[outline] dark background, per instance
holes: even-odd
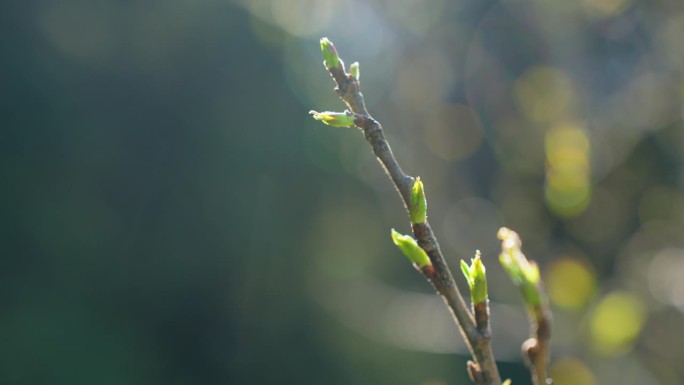
[[[528,330],[520,299],[498,264],[496,230],[505,225],[521,233],[527,255],[540,263],[556,315],[551,368],[557,384],[679,384],[684,356],[684,223],[682,94],[684,90],[684,3],[677,0],[494,1],[472,0],[332,1],[220,0],[116,1],[59,0],[8,2],[0,13],[0,177],[0,216],[0,384],[467,384],[464,347],[441,302],[390,241],[389,230],[410,231],[398,198],[357,130],[326,127],[308,117],[308,110],[343,110],[322,65],[317,39],[328,35],[348,63],[358,60],[369,109],[383,124],[395,152],[406,171],[425,180],[431,220],[452,268],[480,248],[488,271],[494,318],[494,343],[503,376],[520,385],[529,382],[517,352]]]

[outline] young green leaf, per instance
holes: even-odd
[[[460,263],[461,269],[465,277],[467,282],[469,285],[470,286],[471,279],[470,276],[470,268],[467,263],[463,260],[462,259]]]
[[[317,120],[322,121],[324,124],[336,127],[347,127],[354,126],[354,115],[348,111],[342,112],[333,112],[329,111],[319,112],[312,110],[308,112],[310,113],[316,121]]]
[[[391,234],[394,243],[405,255],[408,259],[422,269],[424,267],[433,265],[432,264],[427,254],[417,243],[415,239],[407,235],[403,235],[392,229]]]

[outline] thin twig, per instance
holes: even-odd
[[[522,353],[531,375],[533,384],[538,385],[551,385],[552,381],[547,372],[549,349],[549,343],[551,336],[551,314],[545,289],[541,280],[538,265],[533,261],[528,260],[522,251],[522,241],[517,233],[507,228],[501,228],[497,234],[498,238],[502,240],[502,252],[500,256],[500,262],[515,284],[520,290],[527,308],[530,322],[530,337],[522,345]]]
[[[547,300],[544,295],[541,305],[535,308],[530,309],[531,337],[522,344],[522,352],[531,374],[533,385],[552,385],[553,383],[547,372],[549,352],[549,345],[551,334],[551,314],[549,309]],[[545,292],[540,285],[540,292]]]
[[[428,255],[434,268],[420,270],[423,275],[432,285],[438,294],[443,298],[453,317],[472,355],[476,362],[469,362],[468,369],[472,380],[478,385],[500,385],[501,381],[490,343],[490,335],[488,327],[486,331],[478,330],[474,319],[457,287],[428,221],[413,225],[413,234],[418,243]],[[416,179],[404,172],[397,161],[383,133],[381,125],[367,111],[358,79],[345,72],[344,64],[340,59],[340,65],[332,68],[326,67],[337,85],[335,92],[343,100],[354,115],[355,125],[362,130],[375,155],[385,170],[402,199],[408,212],[412,186]]]
[[[489,305],[488,301],[472,305],[473,308],[477,330],[483,335],[491,335],[490,323],[489,318],[490,311],[489,310]]]

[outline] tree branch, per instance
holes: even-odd
[[[500,385],[501,381],[490,343],[489,327],[484,330],[479,329],[458,288],[443,256],[436,238],[428,222],[425,222],[412,225],[413,234],[419,245],[429,256],[433,268],[418,269],[444,300],[452,315],[475,361],[468,364],[468,371],[473,381],[478,385]],[[335,93],[342,99],[353,114],[354,124],[363,131],[365,137],[399,194],[407,211],[409,211],[411,192],[415,178],[406,174],[399,165],[383,133],[382,127],[367,111],[358,78],[358,64],[356,64],[356,76],[347,73],[344,66],[332,44],[326,39],[322,39],[321,44],[325,58],[324,65],[336,83]]]
[[[534,261],[530,261],[521,251],[522,243],[518,234],[508,228],[501,228],[496,236],[502,241],[502,252],[500,256],[500,262],[514,283],[520,290],[527,308],[530,321],[530,338],[522,344],[522,353],[531,374],[533,385],[552,385],[552,381],[547,372],[549,349],[549,343],[551,335],[551,314],[546,293],[541,280],[538,266]]]

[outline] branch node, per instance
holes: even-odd
[[[538,355],[539,351],[539,346],[538,342],[536,338],[529,338],[523,342],[521,347],[521,351],[523,355],[528,361],[529,365],[533,363]]]
[[[485,384],[485,378],[479,365],[473,361],[469,360],[467,363],[467,370],[470,378],[473,383],[477,385]]]

